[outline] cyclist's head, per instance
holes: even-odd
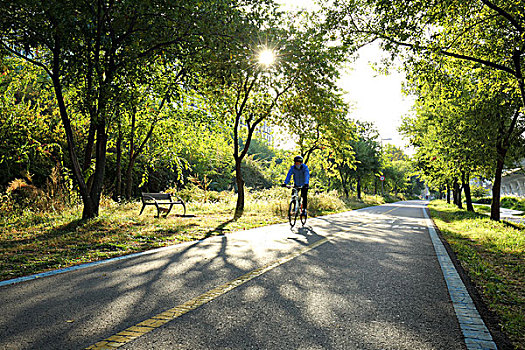
[[[294,157],[294,163],[297,162],[302,163],[303,161],[303,157],[301,156],[298,156]]]

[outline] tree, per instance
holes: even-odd
[[[416,116],[411,119],[406,119],[402,131],[411,138],[411,142],[418,148],[417,156],[422,170],[434,174],[428,179],[440,187],[444,184],[454,187],[454,203],[461,207],[461,187],[465,190],[467,209],[473,211],[470,195],[470,179],[472,175],[487,176],[491,173],[495,175],[495,196],[499,193],[498,181],[501,177],[501,172],[493,166],[495,159],[502,159],[499,146],[505,133],[500,129],[507,129],[512,122],[508,114],[509,106],[515,105],[509,95],[491,91],[493,87],[484,85],[482,77],[474,74],[466,74],[453,65],[443,66],[437,69],[431,64],[419,62],[420,66],[412,76],[411,80],[412,92],[420,96],[416,103]],[[496,129],[493,125],[500,125]]]
[[[510,122],[506,123],[509,118],[507,114],[498,122],[501,140],[498,150],[497,170],[503,166],[505,156],[509,146],[508,142],[514,135],[523,133],[523,117],[525,110],[525,84],[523,74],[525,63],[523,57],[525,53],[525,3],[521,1],[494,0],[410,1],[399,0],[387,1],[380,0],[370,1],[356,1],[343,0],[335,1],[328,15],[328,24],[332,27],[338,28],[343,37],[351,41],[358,39],[365,41],[381,40],[383,48],[391,51],[393,56],[401,53],[408,62],[416,56],[422,55],[437,63],[445,58],[463,64],[463,69],[473,71],[480,70],[484,71],[484,83],[504,94],[510,92],[519,96],[521,109],[510,113]],[[497,176],[495,177],[491,218],[499,221],[499,185]]]
[[[412,162],[402,149],[390,144],[383,145],[382,160],[382,172],[385,177],[385,183],[396,195],[400,192],[402,192],[412,196],[420,194],[423,189],[421,182],[417,181],[417,177],[414,177],[414,168]]]
[[[147,70],[149,74],[142,74],[137,78],[138,82],[131,79],[127,82],[123,81],[120,87],[121,91],[126,92],[128,96],[121,104],[118,117],[129,116],[127,137],[128,149],[128,158],[125,173],[126,177],[124,194],[126,199],[131,199],[133,182],[132,174],[135,163],[139,156],[143,154],[154,133],[157,126],[161,121],[177,114],[173,112],[173,107],[184,110],[175,96],[185,95],[182,87],[181,78],[184,72],[182,65],[167,65],[163,56],[142,68]],[[122,151],[120,146],[122,139],[122,120],[119,118],[119,134],[117,138],[117,156],[119,159]],[[117,182],[117,191],[119,197],[123,194]],[[116,165],[120,170],[120,158]],[[124,91],[123,87],[128,87],[129,91]],[[117,180],[121,174],[117,170]]]
[[[350,194],[350,184],[352,177],[352,172],[356,167],[356,162],[355,151],[351,144],[357,137],[356,127],[349,121],[347,121],[347,127],[341,129],[347,132],[339,133],[338,131],[335,135],[329,134],[326,138],[327,146],[322,148],[322,158],[324,162],[324,167],[323,171],[330,179],[334,179],[335,184],[339,183],[339,186],[348,198]],[[333,185],[328,187],[334,187]]]
[[[358,138],[350,141],[349,144],[355,153],[355,168],[349,171],[351,176],[356,182],[356,191],[358,200],[362,198],[361,193],[364,180],[369,179],[375,180],[380,170],[380,154],[379,145],[377,141],[379,135],[377,131],[370,122],[364,122],[356,121]]]
[[[168,50],[172,56],[182,59],[199,54],[209,38],[216,38],[225,31],[218,28],[228,22],[216,18],[229,18],[231,13],[239,10],[235,1],[220,0],[201,2],[188,1],[173,3],[157,0],[145,2],[137,0],[83,2],[22,0],[2,4],[0,23],[0,48],[11,55],[20,57],[45,70],[51,80],[67,140],[69,156],[74,177],[84,204],[82,218],[97,217],[106,168],[108,133],[115,111],[112,107],[117,105],[118,85],[121,77],[136,74],[139,69],[163,50]],[[82,146],[75,137],[73,125],[77,116],[83,117],[87,122],[86,139]],[[65,94],[75,89],[78,100],[66,101]]]
[[[257,128],[263,121],[276,120],[283,117],[278,112],[278,106],[285,96],[292,94],[300,95],[313,88],[322,88],[334,84],[337,74],[336,64],[340,62],[344,56],[339,48],[327,45],[326,33],[314,27],[297,25],[294,19],[286,21],[282,14],[274,11],[265,11],[271,15],[265,16],[254,15],[250,26],[239,27],[236,38],[214,53],[218,56],[210,65],[211,86],[215,87],[210,93],[212,104],[216,110],[216,114],[221,114],[232,124],[233,152],[235,163],[236,183],[238,194],[235,214],[235,218],[240,217],[244,210],[244,181],[241,164],[248,152],[252,139]],[[267,65],[258,62],[258,54],[262,51],[271,49],[276,58],[275,63]]]
[[[525,4],[520,1],[494,0],[456,0],[446,1],[434,0],[422,2],[418,1],[391,0],[360,1],[338,0],[333,3],[328,22],[339,30],[347,40],[355,40],[356,36],[360,38],[364,36],[368,40],[381,39],[383,47],[397,54],[403,48],[407,48],[413,52],[426,54],[434,59],[443,56],[475,63],[477,67],[502,72],[514,82],[513,86],[520,92],[522,107],[525,107],[525,83],[523,79],[524,62],[522,58],[525,53],[525,17]]]
[[[284,117],[281,122],[287,133],[296,140],[297,145],[306,164],[314,152],[328,147],[330,143],[336,142],[336,140],[329,141],[330,138],[334,139],[347,140],[349,135],[355,132],[353,122],[348,121],[349,106],[343,100],[339,89],[334,85],[328,85],[325,87],[308,89],[297,94],[288,94],[280,106],[280,111]]]

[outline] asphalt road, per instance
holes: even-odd
[[[368,208],[309,220],[306,226],[292,230],[285,224],[233,233],[132,258],[25,282],[0,287],[0,349],[60,349],[113,348],[118,344],[124,349],[467,349],[423,216],[424,202],[413,201]]]

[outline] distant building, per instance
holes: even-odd
[[[258,139],[263,139],[269,143],[267,144],[273,145],[273,136],[272,127],[266,122],[268,121],[264,121],[255,129],[254,136],[260,138]],[[242,123],[241,124],[241,125],[246,127],[246,124]]]
[[[525,159],[520,163],[521,167],[513,169],[508,169],[503,172],[501,182],[501,188],[500,192],[501,196],[508,196],[525,197]],[[481,180],[478,178],[473,178],[471,181],[471,185],[475,185],[480,186],[492,193],[492,182],[487,180],[488,179]]]
[[[525,197],[525,171],[521,168],[516,169],[505,172],[502,177],[501,190],[501,196],[510,196]]]

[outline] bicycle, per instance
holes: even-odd
[[[303,226],[305,225],[307,219],[307,215],[303,215],[302,206],[302,198],[298,191],[303,187],[301,186],[294,186],[293,189],[290,185],[285,187],[292,188],[292,195],[288,210],[288,217],[290,225],[293,228],[295,225],[298,215],[300,216],[300,220]]]

